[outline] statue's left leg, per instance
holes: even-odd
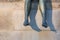
[[[24,25],[25,26],[29,25],[29,20],[28,19],[31,9],[32,1],[30,0],[25,0],[25,7],[24,5],[25,9],[24,7],[25,11],[24,9],[25,13]]]
[[[46,7],[45,2],[44,0],[39,0],[39,8],[41,12],[42,16],[42,26],[46,28],[47,28],[47,24],[46,17],[46,10],[45,5]]]

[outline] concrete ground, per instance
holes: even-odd
[[[30,16],[31,16],[32,20],[32,22],[30,22],[32,25],[33,26],[25,26],[23,25],[25,13],[24,15],[24,2],[23,1],[19,2],[0,2],[0,40],[60,40],[60,6],[59,8],[60,3],[52,3],[53,7],[52,13],[51,14],[51,10],[46,11],[48,12],[48,18],[47,16],[48,22],[49,27],[47,28],[42,27],[42,19],[39,9],[39,7],[37,11],[37,8],[36,10],[37,6],[38,8],[37,3],[34,4],[33,2],[33,4]],[[37,30],[39,29],[43,30],[41,31]],[[34,19],[35,19],[35,20],[34,21]],[[34,24],[35,25],[33,25],[33,24]],[[57,31],[54,31],[55,30]]]

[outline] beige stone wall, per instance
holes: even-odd
[[[60,0],[51,0],[54,2],[59,2]],[[7,0],[0,0],[1,1],[9,1]],[[13,1],[20,1],[18,0],[10,0]]]
[[[16,30],[14,29],[20,30],[22,27],[25,31],[25,27],[23,26],[24,16],[24,2],[23,1],[21,2],[16,2],[10,3],[6,2],[8,3],[4,2],[5,3],[1,2],[0,5],[1,5],[0,8],[0,30]],[[60,6],[59,8],[60,3],[52,3],[53,9],[54,10],[58,10],[59,13]],[[27,28],[26,30],[31,30]],[[39,13],[39,11],[37,12]],[[39,15],[41,14],[37,14]],[[22,19],[22,23],[21,21]],[[53,11],[53,13],[54,13],[54,12]],[[55,16],[55,15],[54,14],[54,16]],[[37,17],[38,17],[38,16],[37,15]],[[39,20],[40,20],[40,19],[39,18]],[[39,22],[39,21],[38,20],[38,22]]]
[[[24,0],[0,0],[0,2],[15,2],[22,1]]]
[[[36,22],[39,28],[39,29],[43,30],[39,32],[31,28],[33,27],[29,26],[25,26],[27,27],[23,26],[24,18],[24,14],[25,16],[24,11],[24,2],[23,1],[21,2],[11,2],[13,3],[7,2],[0,2],[0,40],[60,40],[60,8],[59,7],[60,3],[55,3],[51,4],[53,5],[52,20],[52,21],[54,25],[55,30],[56,28],[56,33],[55,31],[51,31],[51,27],[46,28],[42,27],[42,24],[41,26],[42,22],[42,18],[39,10],[39,8],[36,15]],[[34,11],[33,9],[32,12]]]

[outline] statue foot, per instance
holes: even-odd
[[[30,24],[23,24],[24,26],[28,26]]]
[[[47,23],[42,24],[43,27],[47,28],[48,27]]]
[[[49,26],[45,25],[41,25],[46,28]]]
[[[30,25],[29,24],[28,21],[25,21],[23,25],[26,26]]]

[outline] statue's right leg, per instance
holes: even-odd
[[[39,0],[39,8],[41,12],[42,16],[42,26],[46,28],[47,28],[46,16],[46,10],[45,5],[46,7],[45,2],[44,0]]]
[[[31,5],[31,0],[25,0],[25,6],[24,10],[25,8],[24,12],[25,10],[25,15],[24,26],[30,25],[29,24],[28,19],[29,13],[30,15]]]

